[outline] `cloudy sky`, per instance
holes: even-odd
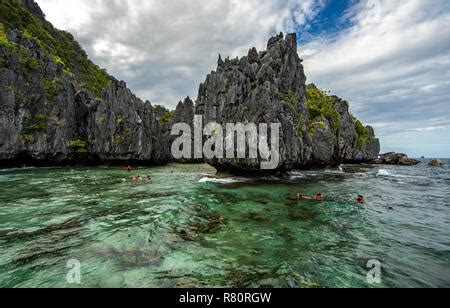
[[[125,80],[130,88],[143,99],[173,108],[179,100],[188,95],[195,99],[199,84],[216,65],[219,52],[225,56],[244,56],[252,45],[263,50],[269,37],[281,31],[298,33],[299,52],[303,60],[309,81],[350,101],[352,112],[364,122],[374,126],[382,142],[382,150],[406,152],[411,156],[450,157],[450,0],[407,0],[403,1],[381,0],[189,0],[37,0],[51,22],[57,27],[72,32],[95,62],[106,69],[117,78]]]

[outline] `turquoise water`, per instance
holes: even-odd
[[[177,165],[148,169],[140,169],[130,174],[121,170],[98,168],[21,169],[0,171],[0,287],[389,287],[450,287],[450,217],[449,212],[450,188],[450,168],[432,168],[423,163],[416,167],[402,167],[382,166],[368,169],[365,174],[348,174],[338,171],[293,172],[291,181],[239,178],[220,180],[210,179],[215,170],[206,165]],[[381,284],[369,285],[367,281],[367,263],[371,258],[381,261]],[[67,262],[73,259],[79,260],[81,265],[81,284],[69,284],[66,278],[68,271]],[[322,203],[292,200],[297,193],[313,195],[320,192],[326,196]],[[137,174],[154,176],[154,184],[134,183],[129,178]],[[355,201],[357,193],[365,195],[369,203],[367,207],[358,206]]]

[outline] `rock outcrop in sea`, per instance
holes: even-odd
[[[414,159],[409,158],[406,154],[390,152],[390,153],[381,154],[378,158],[373,161],[374,164],[396,165],[410,166],[414,166],[419,164],[422,162],[421,161]]]
[[[429,166],[434,167],[444,167],[445,165],[446,164],[442,161],[438,159],[433,159],[429,164]]]
[[[173,112],[137,98],[127,87],[125,82],[117,80],[92,62],[70,33],[58,30],[45,20],[45,16],[34,0],[2,0],[0,4],[0,165],[7,166],[26,164],[38,165],[104,163],[164,164],[173,160],[170,150],[174,137],[169,135],[173,123],[182,122],[193,124],[194,114],[204,115],[204,122],[233,123],[281,123],[280,162],[274,172],[314,166],[336,165],[343,162],[367,162],[377,158],[380,146],[371,127],[365,127],[349,113],[349,104],[340,98],[328,95],[313,85],[307,86],[302,61],[298,56],[296,34],[279,35],[270,39],[266,51],[259,52],[253,47],[244,58],[228,59],[219,58],[217,70],[212,72],[200,86],[196,103],[187,97]],[[215,159],[207,161],[220,171],[250,173],[259,172],[261,158],[255,159]],[[193,162],[186,159],[181,162]]]
[[[281,34],[269,40],[266,51],[259,52],[254,48],[250,49],[246,57],[224,60],[219,57],[217,70],[210,73],[200,86],[195,112],[204,117],[204,122],[216,122],[223,125],[227,123],[256,123],[281,123],[280,150],[280,163],[276,169],[281,171],[300,168],[335,165],[345,162],[367,162],[377,158],[380,150],[379,140],[375,138],[374,130],[370,127],[365,127],[349,113],[349,103],[335,96],[329,96],[314,85],[307,86],[302,61],[297,54],[297,38],[295,34],[285,35]],[[247,159],[224,159],[207,160],[218,170],[239,173],[260,172],[261,157],[255,160]]]

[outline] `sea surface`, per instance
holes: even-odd
[[[263,178],[257,179],[238,178],[216,179],[212,168],[206,165],[178,165],[136,170],[130,173],[120,169],[96,168],[36,168],[0,170],[0,287],[324,287],[450,287],[450,168],[432,168],[425,162],[415,167],[383,166],[367,167],[367,173],[347,174],[340,170],[292,172],[290,179]],[[325,194],[324,202],[296,201],[297,193],[308,195]],[[379,273],[371,271],[369,277],[379,277],[379,284],[370,284],[367,278],[370,260],[381,265]],[[130,178],[135,175],[153,176],[154,183],[134,183]],[[355,202],[358,193],[364,195],[369,203],[364,208]]]

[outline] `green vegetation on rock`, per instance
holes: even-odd
[[[22,69],[24,69],[37,70],[41,68],[41,64],[40,64],[39,60],[33,57],[28,49],[21,47],[20,46],[19,57],[19,64]]]
[[[59,57],[55,57],[54,60],[54,62],[58,65],[65,66],[65,64],[63,60]]]
[[[99,123],[103,125],[104,124],[107,122],[106,115],[101,115],[99,118]]]
[[[367,143],[370,139],[371,137],[368,130],[360,121],[355,118],[354,117],[355,128],[358,135],[357,146],[357,148],[361,150],[365,147]]]
[[[161,125],[164,125],[169,123],[173,121],[173,112],[169,111],[168,111],[162,116],[160,121]]]
[[[319,128],[325,131],[329,130],[328,129],[328,125],[323,121],[315,121],[309,120],[306,125],[308,129],[310,135],[314,140],[314,136],[317,128],[318,129]]]
[[[5,26],[0,21],[0,46],[5,47],[12,47],[12,44],[10,43],[6,33]]]
[[[70,148],[76,151],[76,153],[87,153],[88,145],[89,144],[85,141],[80,139],[77,139],[70,141],[68,145],[69,147]]]
[[[116,117],[116,124],[120,126],[121,126],[125,124],[125,118],[122,116],[120,115]]]
[[[125,144],[126,138],[125,136],[121,135],[115,135],[113,141],[113,147],[119,147]]]
[[[303,122],[302,121],[302,117],[299,115],[297,115],[294,122],[296,126],[297,134],[299,136],[303,136],[305,133],[305,126]]]
[[[334,131],[340,128],[341,124],[341,117],[335,106],[333,98],[329,97],[323,91],[313,86],[307,87],[307,98],[308,96],[307,104],[309,115],[312,120],[317,117],[326,118],[329,120]]]
[[[40,132],[46,132],[48,128],[48,118],[47,116],[43,114],[40,114],[36,116],[31,125],[26,126],[24,129],[23,133],[26,134],[33,132],[39,131]]]
[[[21,138],[23,142],[23,143],[27,144],[31,144],[35,142],[35,137],[32,135],[27,134],[23,134],[21,137]]]
[[[3,60],[5,59],[0,59],[0,69],[5,68],[7,68],[7,61]]]
[[[295,110],[293,111],[297,110],[299,100],[299,96],[297,92],[294,92],[292,91],[288,93],[281,93],[281,91],[278,95],[280,100],[285,102],[291,107]]]
[[[17,107],[21,107],[24,104],[25,100],[25,99],[22,93],[21,94],[15,86],[6,86],[5,88],[6,92],[9,92],[14,95],[15,106]]]
[[[53,102],[57,96],[61,93],[62,88],[62,84],[60,80],[56,79],[51,80],[47,79],[46,79],[43,81],[46,92],[46,95],[49,102]]]
[[[22,5],[20,1],[16,0],[2,0],[0,3],[0,45],[11,47],[11,43],[7,39],[6,32],[16,29],[21,31],[26,39],[34,40],[38,44],[50,55],[52,55],[58,64],[63,64],[69,71],[73,72],[79,82],[80,82],[97,97],[101,97],[103,90],[109,86],[109,76],[106,71],[101,69],[90,60],[85,52],[71,34],[65,31],[60,31],[54,28],[50,23],[43,21],[35,16]]]

